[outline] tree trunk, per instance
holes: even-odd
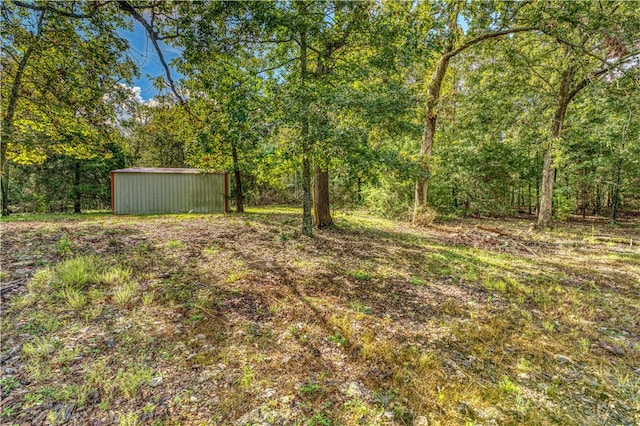
[[[81,198],[82,196],[80,188],[81,178],[81,165],[80,160],[76,159],[74,162],[74,186],[73,190],[74,200],[74,213],[81,214]]]
[[[532,213],[532,205],[531,198],[532,194],[531,187],[531,180],[529,177],[528,182],[527,200],[528,208],[528,214],[531,215]]]
[[[518,191],[519,204],[518,205],[519,208],[523,208],[524,207],[526,203],[525,200],[525,196],[522,190],[522,188],[521,187]]]
[[[455,185],[453,186],[452,187],[452,200],[454,209],[458,210],[458,205],[457,190]]]
[[[468,211],[469,213],[470,207],[471,199],[468,193],[465,195],[463,206],[463,216],[468,216]]]
[[[314,225],[320,228],[328,227],[333,224],[330,210],[329,195],[329,187],[328,170],[321,170],[320,166],[316,166],[315,173],[313,197],[314,213]]]
[[[425,120],[421,142],[419,158],[421,172],[421,176],[417,177],[415,188],[413,221],[415,222],[417,216],[422,208],[427,207],[428,184],[430,169],[429,164],[436,133],[437,115],[437,106],[439,101],[441,86],[447,70],[450,59],[448,54],[452,47],[451,45],[441,57],[432,76],[427,89],[427,100],[425,110]]]
[[[6,151],[7,139],[6,135],[10,132],[6,132],[1,143],[0,151],[1,149],[0,158],[0,195],[2,199],[2,204],[1,215],[5,216],[9,215],[8,193],[9,189],[9,176],[8,165],[6,162]]]
[[[239,166],[238,161],[238,155],[237,150],[236,143],[232,143],[232,156],[234,172],[235,183],[236,195],[236,212],[240,213],[244,212],[244,197],[242,187],[241,175]]]
[[[535,197],[536,203],[535,207],[536,215],[540,214],[539,213],[540,207],[540,197],[541,181],[540,177],[541,177],[540,173],[536,173],[535,182],[536,185],[535,190]],[[535,161],[536,167],[536,169],[540,162],[539,159],[539,154],[540,153],[536,152],[536,163]]]
[[[540,200],[540,206],[538,214],[538,229],[543,229],[551,226],[552,210],[553,184],[552,155],[553,143],[549,141],[544,159]]]
[[[11,89],[2,128],[2,140],[0,144],[0,194],[2,198],[2,209],[1,213],[4,217],[9,214],[8,198],[9,182],[9,175],[6,157],[8,143],[13,139],[14,121],[15,114],[21,83],[25,68],[34,49],[32,43],[28,48],[18,64],[18,65]],[[43,13],[38,21],[38,27],[41,26]]]
[[[523,27],[479,35],[456,48],[455,41],[452,37],[444,48],[427,88],[427,95],[425,111],[424,126],[419,157],[421,173],[417,178],[415,188],[413,221],[416,222],[416,217],[422,208],[427,206],[429,176],[430,172],[429,162],[435,138],[437,118],[438,113],[437,108],[439,102],[441,86],[451,58],[469,48],[484,41],[513,33],[532,30],[532,27]],[[458,30],[458,20],[461,4],[454,2],[450,4],[451,8],[448,24],[449,31],[454,35]]]
[[[311,170],[308,152],[303,155],[303,180],[302,184],[303,190],[303,216],[302,233],[310,237],[313,233],[312,206],[313,205],[311,189]]]
[[[310,237],[313,233],[312,204],[310,157],[310,140],[309,123],[307,115],[308,111],[308,101],[306,91],[306,83],[308,71],[307,68],[307,55],[306,32],[302,31],[300,35],[300,64],[301,84],[303,88],[304,98],[304,109],[301,124],[303,167],[302,185],[303,191],[303,214],[302,233]]]
[[[420,174],[417,178],[415,188],[414,203],[413,222],[416,223],[421,210],[427,206],[428,194],[428,185],[430,176],[430,159],[435,139],[436,131],[437,117],[438,113],[437,109],[443,80],[446,74],[451,57],[460,52],[454,52],[455,45],[452,38],[445,46],[427,87],[427,96],[425,109],[424,124],[419,157]],[[458,29],[457,21],[459,13],[458,5],[453,3],[448,25],[449,29],[454,34]]]
[[[619,189],[621,180],[622,152],[624,149],[625,144],[623,139],[621,146],[621,151],[619,155],[614,174],[612,196],[610,216],[610,223],[615,225],[617,218],[618,207],[619,201]]]
[[[574,65],[569,65],[563,73],[561,86],[558,98],[558,105],[554,115],[553,122],[551,127],[550,136],[544,158],[540,202],[537,226],[540,230],[551,227],[552,221],[553,187],[554,183],[555,171],[553,167],[553,144],[562,136],[562,128],[568,105],[572,97],[570,89],[574,73]]]

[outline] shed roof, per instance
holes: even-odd
[[[125,169],[121,169],[112,171],[118,173],[158,173],[181,174],[188,174],[211,173],[221,173],[219,172],[209,172],[206,170],[201,169],[185,168],[129,168]]]

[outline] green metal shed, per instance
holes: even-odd
[[[159,214],[228,212],[228,196],[229,186],[227,173],[212,173],[197,169],[171,168],[130,168],[111,171],[111,184],[112,214]]]

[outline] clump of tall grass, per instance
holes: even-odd
[[[100,272],[101,267],[97,259],[93,256],[81,256],[64,261],[56,266],[55,271],[61,288],[83,289],[90,284],[99,282],[101,276]]]

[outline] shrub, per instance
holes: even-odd
[[[554,206],[554,215],[557,220],[561,221],[565,221],[574,213],[577,202],[574,196],[568,188],[558,188],[556,191],[556,195],[553,200]]]
[[[420,206],[415,212],[413,223],[417,226],[428,226],[432,224],[437,217],[437,212],[433,209],[429,207],[425,206]]]
[[[364,188],[363,192],[365,204],[372,213],[388,218],[406,218],[412,205],[412,184],[408,181],[402,181],[392,176],[388,176],[381,179],[378,186],[371,186]]]

